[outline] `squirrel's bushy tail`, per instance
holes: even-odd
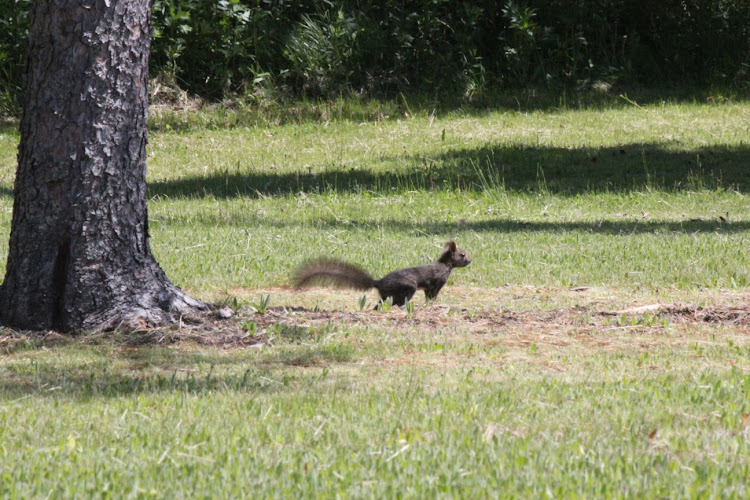
[[[358,267],[349,263],[333,259],[327,259],[323,258],[308,262],[299,267],[294,276],[294,285],[298,288],[315,285],[333,285],[338,287],[365,290],[376,287],[376,282],[369,273]]]

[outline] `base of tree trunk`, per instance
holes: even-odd
[[[183,317],[192,317],[209,311],[209,305],[191,297],[178,288],[169,284],[159,290],[145,290],[128,297],[115,307],[104,311],[88,313],[83,321],[76,325],[58,325],[61,331],[81,330],[86,331],[137,330],[162,327],[179,323]]]
[[[79,274],[76,281],[84,284],[73,287],[64,281],[58,284],[63,287],[45,289],[40,295],[38,290],[30,290],[26,280],[18,279],[18,274],[10,272],[0,288],[0,322],[6,326],[28,330],[53,330],[65,333],[81,331],[104,331],[120,329],[129,330],[162,327],[179,322],[182,317],[203,314],[211,309],[208,304],[193,298],[171,283],[153,258],[149,272],[136,273],[141,279],[124,280],[113,277],[102,280],[100,273]]]

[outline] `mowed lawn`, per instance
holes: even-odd
[[[750,496],[750,164],[750,103],[717,99],[699,103],[662,102],[640,105],[626,99],[606,107],[440,112],[397,105],[355,120],[345,113],[299,122],[243,121],[239,112],[153,113],[148,162],[151,247],[168,275],[194,296],[234,308],[235,317],[200,327],[184,322],[157,332],[120,332],[67,336],[0,331],[0,495],[9,498],[219,498],[226,497],[529,498],[616,497],[745,498]],[[348,259],[379,276],[398,267],[430,262],[450,238],[474,258],[470,267],[456,270],[435,302],[426,305],[419,291],[413,310],[372,311],[377,294],[317,288],[297,291],[288,287],[295,266],[318,255]],[[0,239],[8,241],[18,133],[7,127],[0,132]],[[0,261],[4,266],[8,245],[0,245]]]

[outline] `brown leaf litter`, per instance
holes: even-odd
[[[499,309],[486,309],[476,310],[435,304],[419,307],[411,314],[397,307],[388,312],[325,310],[289,307],[274,307],[261,314],[242,310],[228,318],[226,313],[213,312],[207,315],[176,318],[175,323],[169,327],[79,335],[64,335],[53,331],[41,332],[16,331],[7,329],[0,330],[0,351],[8,352],[21,343],[39,346],[48,346],[70,342],[96,343],[111,342],[134,346],[150,345],[189,344],[227,349],[238,349],[271,344],[270,328],[274,328],[282,336],[285,331],[298,331],[330,325],[423,331],[440,329],[480,336],[510,333],[522,344],[530,344],[538,338],[553,344],[560,334],[574,332],[577,336],[621,328],[657,329],[661,323],[684,325],[698,324],[718,326],[730,326],[750,333],[750,304],[729,306],[714,305],[710,306],[667,303],[663,304],[649,304],[625,309],[600,311],[590,307],[579,306],[554,310],[514,311]],[[644,322],[643,318],[660,321]]]

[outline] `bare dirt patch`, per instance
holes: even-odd
[[[297,307],[273,307],[261,314],[242,309],[225,319],[215,312],[204,316],[180,318],[174,325],[164,328],[110,332],[73,336],[50,332],[0,331],[0,352],[10,352],[21,345],[50,346],[68,342],[97,343],[107,341],[132,346],[186,344],[227,349],[238,349],[271,344],[274,338],[282,338],[286,335],[298,335],[316,328],[345,326],[366,327],[388,330],[460,332],[481,338],[490,343],[525,346],[535,343],[566,345],[571,337],[589,337],[589,343],[608,345],[611,339],[600,334],[625,331],[639,334],[658,333],[670,327],[681,328],[700,325],[730,327],[742,334],[750,334],[750,300],[744,304],[699,306],[691,304],[648,304],[615,310],[598,310],[595,304],[540,311],[513,311],[501,309],[475,309],[442,305],[417,306],[411,314],[398,307],[388,312],[325,310]]]

